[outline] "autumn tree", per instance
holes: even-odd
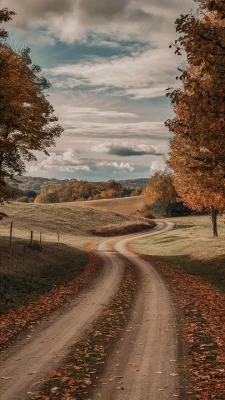
[[[175,113],[175,118],[168,120],[166,124],[172,133],[170,157],[168,165],[175,171],[173,181],[178,194],[189,207],[195,210],[211,212],[213,225],[213,235],[217,237],[217,218],[219,211],[224,209],[225,205],[225,81],[225,69],[224,65],[225,55],[225,5],[224,1],[214,0],[201,0],[197,13],[190,13],[179,18],[176,22],[176,30],[181,35],[175,43],[175,52],[180,55],[185,51],[187,55],[187,62],[179,68],[182,85],[181,89],[169,90],[169,94]]]
[[[1,188],[6,186],[6,178],[21,175],[25,172],[27,162],[36,160],[33,151],[37,150],[48,154],[46,149],[55,143],[55,138],[60,136],[63,130],[57,123],[57,118],[54,114],[53,108],[48,101],[46,92],[50,85],[46,78],[40,75],[41,70],[39,66],[33,65],[30,56],[30,49],[25,49],[17,52],[13,49],[3,40],[0,44],[0,182]],[[11,18],[13,13],[5,9],[0,11],[0,22],[5,22]],[[0,37],[4,39],[7,35],[6,31],[2,29],[0,32]],[[0,196],[4,196],[3,189]]]
[[[189,210],[183,206],[183,202],[179,201],[177,192],[173,184],[173,178],[171,172],[156,172],[150,180],[149,183],[144,190],[143,193],[147,200],[149,208],[155,216],[164,217],[168,217],[180,215],[185,215],[189,213]]]

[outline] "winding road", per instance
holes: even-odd
[[[104,260],[104,266],[99,277],[88,290],[81,294],[67,306],[52,314],[47,321],[43,322],[21,342],[15,344],[5,353],[0,355],[0,400],[25,400],[39,390],[42,381],[48,373],[57,368],[68,353],[72,345],[84,338],[93,323],[118,289],[122,278],[126,259],[133,263],[140,273],[140,285],[129,323],[120,342],[107,360],[106,373],[93,394],[92,400],[101,398],[105,400],[163,400],[172,399],[179,396],[179,385],[176,367],[177,351],[177,339],[175,310],[171,296],[163,280],[151,265],[126,248],[126,244],[133,238],[159,234],[173,228],[173,223],[159,223],[155,229],[147,233],[142,233],[118,238],[104,240],[96,246],[96,250]],[[113,241],[114,249],[110,248]]]

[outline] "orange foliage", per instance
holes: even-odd
[[[200,211],[205,210],[211,211],[225,208],[225,100],[224,96],[225,88],[224,60],[225,54],[225,28],[224,23],[225,3],[221,1],[201,0],[197,15],[191,13],[185,16],[181,16],[176,22],[178,32],[183,35],[175,42],[176,53],[181,54],[183,48],[187,54],[188,66],[179,68],[182,85],[181,89],[170,90],[169,95],[176,115],[174,119],[168,120],[166,124],[174,135],[171,141],[170,159],[168,165],[174,170],[175,174],[173,182],[179,195],[190,208]]]
[[[70,202],[81,200],[104,199],[111,198],[120,197],[122,190],[122,185],[116,181],[102,182],[93,182],[72,180],[62,183],[62,184],[43,192],[35,198],[35,203],[47,203]]]
[[[25,163],[36,159],[31,150],[38,150],[46,153],[46,148],[54,144],[56,139],[62,132],[62,128],[56,124],[58,118],[54,116],[54,111],[47,99],[45,92],[50,86],[47,80],[43,77],[39,76],[41,70],[39,66],[32,64],[29,54],[31,50],[25,49],[17,52],[4,42],[0,42],[0,181],[4,181],[7,176],[11,177],[15,175],[21,175],[25,170]],[[0,10],[0,22],[9,20],[12,14],[5,10]],[[5,37],[7,34],[4,30],[0,30],[0,36]]]
[[[147,197],[149,205],[150,204],[151,205],[157,202],[157,201],[161,201],[167,203],[175,203],[177,198],[177,193],[173,185],[172,181],[172,177],[171,173],[165,172],[156,172],[145,189],[144,190],[143,194]]]

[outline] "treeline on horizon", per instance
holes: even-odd
[[[12,199],[20,202],[51,203],[71,202],[78,201],[105,199],[134,196],[141,195],[143,189],[150,179],[142,179],[119,181],[111,180],[107,182],[91,182],[83,180],[79,181],[75,179],[71,180],[64,180],[29,177],[21,177],[19,181],[11,180],[7,180],[12,189]],[[139,182],[141,186],[137,186]]]
[[[118,198],[137,196],[143,194],[146,198],[146,205],[139,212],[143,217],[152,218],[158,218],[179,216],[186,215],[193,213],[183,202],[179,197],[177,192],[173,184],[173,175],[169,171],[157,172],[149,179],[144,178],[119,181],[111,180],[107,182],[99,182],[79,181],[75,179],[69,180],[65,180],[31,177],[22,177],[20,181],[8,181],[12,186],[13,195],[12,199],[19,202],[28,203],[44,204],[96,200]],[[137,186],[139,182],[140,186]]]

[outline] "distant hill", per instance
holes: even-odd
[[[79,182],[75,179],[70,180],[68,179],[62,180],[53,178],[53,179],[44,178],[38,177],[31,177],[28,176],[24,177],[20,177],[18,178],[18,182],[10,180],[8,180],[11,186],[12,186],[23,191],[31,190],[40,193],[44,191],[47,191],[60,185],[68,184],[70,182]],[[138,179],[133,179],[116,181],[121,184],[123,188],[125,187],[138,188],[136,187],[145,188],[149,181],[149,178],[142,178]]]
[[[8,183],[13,187],[24,191],[28,190],[32,190],[38,193],[54,188],[59,185],[61,185],[70,181],[70,180],[51,179],[39,177],[19,177],[18,176],[17,181],[11,180],[9,178]],[[74,180],[75,182],[78,180]]]
[[[150,178],[139,178],[135,179],[121,180],[116,181],[118,182],[124,187],[131,187],[135,188],[139,187],[141,188],[145,188],[149,182]]]

